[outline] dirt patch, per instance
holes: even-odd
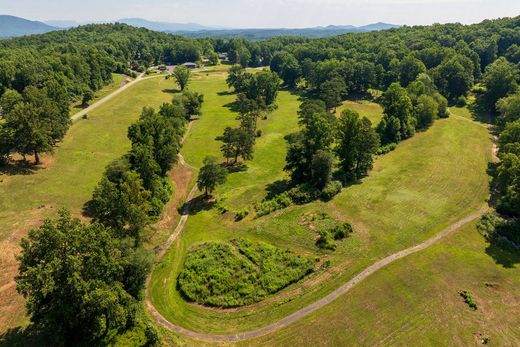
[[[179,208],[181,207],[189,193],[189,188],[194,176],[194,171],[190,168],[185,166],[180,161],[170,172],[169,177],[175,190],[172,198],[168,204],[164,208],[160,220],[152,226],[148,241],[149,246],[154,249],[163,244],[176,226],[180,219]]]
[[[51,208],[41,208],[32,210],[27,213],[23,227],[17,228],[5,239],[0,241],[0,278],[0,333],[11,327],[21,322],[25,317],[23,306],[25,302],[22,296],[16,292],[16,284],[14,279],[18,271],[18,262],[15,257],[21,252],[20,244],[20,240],[27,235],[28,231],[41,225],[46,214]]]

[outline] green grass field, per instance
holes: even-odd
[[[471,346],[482,345],[482,338],[489,337],[491,346],[512,346],[520,343],[519,316],[520,257],[489,245],[477,231],[474,224],[469,224],[439,243],[426,250],[398,261],[372,275],[346,295],[303,319],[281,330],[242,344],[278,346],[291,345],[309,346],[324,345],[375,346],[411,345],[432,346]],[[470,310],[458,294],[458,290],[469,290],[479,307],[476,311]],[[494,257],[500,262],[513,262],[513,267],[496,264]]]
[[[377,127],[382,118],[383,114],[383,108],[379,104],[372,102],[364,100],[358,101],[354,101],[348,100],[343,102],[341,106],[337,108],[336,113],[339,116],[344,109],[350,109],[359,113],[362,117],[365,116],[372,122],[373,127]]]
[[[422,241],[481,207],[488,196],[487,164],[491,158],[491,140],[486,128],[472,121],[464,109],[456,109],[451,118],[437,121],[433,127],[400,144],[396,150],[377,159],[372,173],[360,183],[347,188],[331,202],[294,206],[257,219],[249,216],[240,222],[234,222],[234,213],[262,199],[287,176],[282,170],[285,163],[285,135],[297,130],[298,95],[283,91],[278,96],[279,108],[265,120],[258,121],[263,134],[257,141],[254,159],[246,163],[247,171],[231,174],[227,182],[215,192],[221,204],[232,211],[224,214],[206,206],[196,206],[182,234],[155,269],[150,285],[151,298],[157,309],[173,323],[202,332],[231,333],[257,328],[273,322],[322,297],[377,260]],[[296,344],[309,345],[362,345],[413,344],[423,340],[426,345],[450,344],[467,345],[476,340],[474,333],[481,333],[490,337],[493,344],[503,345],[520,338],[512,328],[518,326],[518,315],[509,315],[507,309],[517,310],[518,269],[498,266],[486,252],[486,242],[469,226],[430,249],[401,260],[378,272],[340,299],[286,328],[245,344],[272,345]],[[126,129],[138,116],[143,105],[157,106],[170,100],[175,87],[172,81],[156,78],[140,82],[89,114],[89,119],[75,123],[54,155],[44,157],[44,169],[25,175],[0,175],[0,259],[6,270],[0,277],[0,330],[27,322],[22,309],[23,300],[15,293],[12,280],[16,269],[15,255],[19,241],[30,227],[38,225],[44,217],[55,215],[58,207],[69,207],[77,217],[108,162],[127,151]],[[254,305],[230,310],[210,309],[187,303],[176,290],[176,279],[189,248],[202,242],[234,239],[238,237],[265,242],[298,254],[330,261],[331,267],[325,271],[319,270],[309,277]],[[228,92],[223,68],[194,75],[190,88],[204,94],[203,117],[195,122],[182,150],[187,163],[199,167],[205,155],[220,155],[219,144],[215,139],[225,127],[237,124],[236,115],[226,106],[236,98]],[[356,230],[351,237],[338,243],[338,249],[332,253],[319,251],[315,245],[317,234],[305,225],[306,217],[324,211],[338,220],[351,222]],[[381,107],[372,103],[348,101],[344,105],[370,118],[375,126],[381,117]],[[479,305],[479,311],[470,311],[458,295],[459,290],[470,290]],[[162,331],[165,343],[196,345],[200,343]],[[143,339],[139,332],[132,331],[117,341],[125,346]],[[163,230],[161,236],[153,239],[154,246],[162,241],[169,230]],[[496,284],[496,288],[485,287],[484,282]]]
[[[325,295],[378,259],[424,240],[481,207],[488,196],[487,164],[491,157],[491,142],[486,128],[455,115],[449,119],[440,120],[430,129],[399,145],[398,149],[378,159],[373,172],[359,184],[344,189],[342,193],[329,203],[318,202],[302,206],[294,206],[258,219],[247,218],[239,223],[233,221],[233,213],[223,213],[205,206],[197,206],[187,223],[184,232],[154,271],[150,287],[152,301],[161,314],[176,324],[202,332],[231,333],[257,328],[273,322]],[[209,309],[187,303],[176,290],[176,279],[190,245],[212,240],[228,240],[236,237],[264,241],[279,247],[286,247],[299,254],[330,260],[332,267],[326,272],[319,271],[307,280],[291,286],[280,293],[254,305],[226,311]],[[263,135],[257,143],[254,160],[247,162],[248,171],[230,175],[228,182],[217,190],[216,197],[224,200],[219,203],[234,212],[261,200],[272,185],[286,177],[283,171],[285,152],[283,136],[297,129],[296,111],[299,104],[297,95],[281,92],[278,100],[279,108],[267,121],[260,121]],[[227,125],[236,123],[235,116],[225,107],[234,97],[223,93],[227,89],[222,79],[197,80],[191,87],[207,95],[203,117],[195,124],[183,150],[183,155],[190,164],[199,166],[205,154],[219,154],[219,143],[213,140]],[[327,210],[335,219],[352,222],[356,230],[350,238],[341,243],[334,253],[319,252],[315,246],[317,234],[304,225],[302,216]],[[372,112],[365,112],[375,123],[382,116],[378,105],[349,102],[350,108],[356,108],[364,116],[362,109],[369,107]]]
[[[70,208],[75,216],[80,216],[83,204],[88,201],[107,164],[124,153],[130,148],[126,135],[128,126],[137,119],[143,106],[157,106],[172,99],[172,95],[168,90],[174,86],[172,81],[156,78],[143,81],[123,92],[115,98],[108,101],[92,112],[88,119],[74,123],[63,141],[56,149],[54,155],[43,157],[43,168],[36,171],[18,175],[0,174],[0,262],[3,268],[0,277],[0,332],[6,327],[24,322],[25,318],[22,307],[23,299],[15,293],[13,278],[18,267],[14,256],[18,251],[20,238],[24,236],[30,228],[39,225],[45,217],[55,216],[58,208],[65,207]]]

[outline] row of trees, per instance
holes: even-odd
[[[239,66],[233,66],[227,79],[228,86],[233,88],[237,94],[237,99],[234,106],[239,113],[238,119],[241,123],[237,128],[226,127],[223,134],[216,139],[223,142],[221,148],[222,152],[228,163],[232,160],[231,164],[237,164],[239,156],[244,160],[250,160],[253,154],[256,137],[260,135],[257,129],[257,122],[260,117],[264,116],[276,108],[275,102],[278,92],[280,81],[276,74],[266,70],[255,73],[251,73],[247,72]]]
[[[226,127],[223,134],[215,139],[222,142],[221,150],[227,165],[236,165],[240,157],[244,161],[252,159],[256,138],[262,134],[257,129],[257,122],[260,117],[267,117],[267,114],[276,108],[275,102],[277,97],[280,80],[275,73],[265,70],[254,73],[248,72],[239,65],[235,65],[231,69],[227,81],[228,86],[234,89],[237,95],[234,108],[239,114],[237,118],[240,123],[237,128]],[[200,170],[197,183],[199,190],[204,190],[206,196],[212,193],[219,184],[223,184],[227,178],[228,170],[218,163],[217,157],[205,157],[204,165]]]
[[[27,239],[22,240],[19,274],[16,279],[18,291],[27,298],[27,308],[33,324],[47,335],[53,345],[89,345],[106,344],[113,334],[127,329],[136,323],[136,314],[140,307],[145,281],[152,264],[153,256],[143,248],[142,243],[146,229],[160,214],[172,191],[167,174],[177,160],[186,123],[195,108],[184,100],[193,100],[196,93],[185,92],[168,104],[163,104],[158,112],[150,108],[144,108],[139,120],[128,128],[128,136],[132,144],[129,153],[109,164],[86,209],[92,216],[91,225],[72,218],[67,211],[60,211],[58,218],[54,220],[46,220],[38,230],[32,230]],[[157,334],[153,327],[148,326],[146,333],[150,343],[155,343]]]

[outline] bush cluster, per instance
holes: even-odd
[[[288,193],[284,192],[275,196],[273,199],[265,200],[255,206],[256,212],[256,217],[261,217],[269,214],[275,211],[288,207],[294,203]]]
[[[344,239],[348,237],[353,232],[353,228],[351,224],[346,222],[339,222],[335,220],[327,214],[323,213],[315,217],[314,217],[312,222],[316,227],[320,236],[316,242],[316,246],[321,249],[324,249],[334,251],[337,246],[336,242]]]
[[[463,298],[466,304],[473,310],[477,310],[477,305],[476,303],[469,292],[464,290],[463,291],[459,291],[459,295]]]
[[[246,305],[259,301],[267,295],[272,294],[297,281],[313,271],[314,261],[306,257],[295,255],[289,251],[272,246],[264,243],[247,241],[243,239],[236,239],[229,242],[208,242],[191,249],[188,254],[182,270],[178,278],[178,285],[181,292],[187,299],[204,305],[220,307],[234,307]]]

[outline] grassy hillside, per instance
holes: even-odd
[[[22,307],[23,299],[15,293],[15,284],[13,278],[17,270],[15,255],[19,249],[19,241],[29,229],[40,224],[44,218],[56,215],[57,209],[64,207],[70,208],[75,216],[80,216],[83,205],[89,199],[107,164],[127,151],[130,146],[126,136],[128,127],[139,115],[143,106],[158,106],[164,102],[170,101],[172,97],[170,90],[174,82],[158,78],[143,81],[131,87],[90,113],[88,120],[82,120],[74,124],[54,154],[43,158],[43,167],[35,171],[30,167],[22,170],[13,176],[12,172],[0,173],[0,261],[3,270],[0,274],[0,332],[9,326],[17,325],[25,320]]]
[[[248,342],[243,345],[259,345],[282,346],[287,344],[304,346],[331,345],[371,346],[408,345],[437,346],[442,345],[471,346],[482,345],[482,339],[489,338],[492,346],[511,346],[520,344],[520,332],[517,328],[520,323],[519,307],[520,295],[518,289],[520,285],[520,258],[516,255],[489,245],[477,231],[474,224],[470,224],[436,245],[422,252],[403,259],[377,272],[346,295],[300,321],[272,334]],[[458,293],[462,289],[471,293],[478,306],[476,311],[470,310]],[[513,265],[503,266],[504,261]]]
[[[251,216],[240,222],[233,222],[233,212],[243,209],[260,200],[286,177],[282,170],[285,156],[284,136],[297,129],[298,96],[283,92],[279,96],[279,109],[267,120],[259,123],[264,133],[257,143],[254,160],[247,162],[248,170],[231,175],[227,183],[218,189],[217,196],[223,200],[218,203],[231,211],[223,214],[210,205],[196,205],[187,223],[185,231],[153,273],[150,289],[153,303],[164,316],[176,324],[199,331],[218,333],[231,333],[256,328],[275,321],[323,296],[380,258],[424,240],[454,222],[477,210],[484,204],[488,194],[487,164],[491,156],[491,141],[485,127],[458,116],[439,121],[430,129],[401,144],[396,151],[377,159],[374,172],[360,184],[346,188],[338,197],[329,203],[318,202],[304,206],[295,206],[255,220]],[[187,303],[176,290],[176,279],[190,245],[212,240],[228,240],[236,237],[243,237],[267,242],[279,247],[286,247],[299,254],[320,257],[322,261],[330,260],[330,268],[326,271],[319,271],[307,280],[292,286],[258,304],[228,311],[213,310]],[[198,80],[191,88],[208,95],[203,118],[195,123],[182,153],[189,163],[198,166],[206,154],[219,154],[219,143],[213,140],[227,125],[236,123],[234,116],[225,105],[233,99],[226,92],[224,77]],[[340,243],[336,253],[325,253],[318,251],[315,245],[317,234],[307,226],[306,219],[321,211],[326,211],[337,219],[352,222],[356,230],[352,238]],[[370,106],[373,112],[365,112],[375,120],[378,115],[377,106]]]

